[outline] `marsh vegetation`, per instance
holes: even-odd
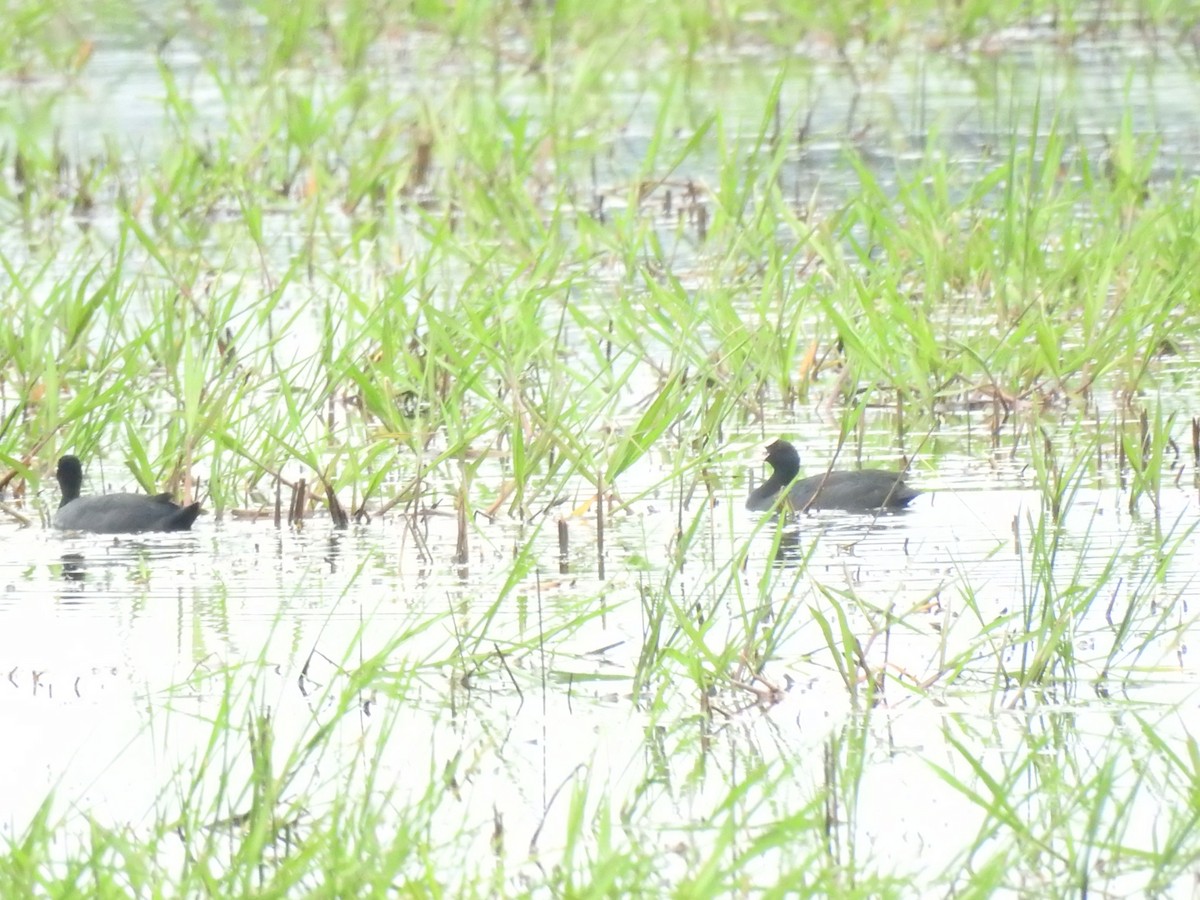
[[[17,1],[2,12],[0,131],[0,533],[7,548],[0,619],[3,896],[659,896],[1174,895],[1194,884],[1200,859],[1195,665],[1189,661],[1200,475],[1200,252],[1195,121],[1200,17],[1189,3],[735,4],[332,2],[42,4]],[[903,471],[921,494],[904,513],[779,518],[746,511],[765,445],[782,436],[798,444],[808,474],[870,466]],[[54,460],[69,452],[89,460],[89,490],[168,491],[205,509],[191,533],[113,538],[53,534]]]

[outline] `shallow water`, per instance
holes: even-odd
[[[338,533],[320,516],[299,530],[208,515],[189,534],[101,538],[1,525],[0,712],[16,740],[0,741],[0,793],[8,813],[0,827],[17,835],[50,792],[106,819],[145,829],[179,798],[162,795],[173,774],[194,769],[224,712],[228,671],[244,708],[268,709],[280,748],[302,743],[359,666],[380,652],[395,689],[364,692],[356,715],[335,716],[335,747],[348,758],[378,737],[400,794],[419,796],[436,774],[454,769],[456,818],[438,820],[436,838],[468,834],[473,858],[487,860],[494,811],[502,811],[509,846],[558,845],[568,805],[555,791],[582,767],[664,847],[677,838],[696,857],[710,837],[694,826],[717,816],[731,784],[748,779],[755,799],[741,824],[749,828],[810,808],[827,784],[829,760],[848,766],[856,740],[869,760],[857,806],[836,819],[903,873],[920,856],[930,872],[951,868],[982,813],[948,778],[974,784],[973,759],[1001,773],[1046,756],[1083,781],[1113,758],[1121,762],[1112,790],[1134,797],[1119,826],[1131,843],[1161,837],[1157,806],[1175,801],[1168,756],[1149,758],[1144,793],[1129,760],[1141,716],[1168,741],[1188,740],[1199,674],[1188,648],[1196,627],[1186,598],[1200,568],[1193,532],[1199,500],[1192,463],[1162,492],[1157,516],[1144,498],[1133,513],[1111,463],[1084,476],[1054,540],[1031,459],[1009,435],[993,442],[979,417],[949,413],[944,431],[905,444],[922,495],[906,513],[873,517],[825,513],[782,524],[744,511],[743,497],[759,471],[760,435],[729,435],[711,497],[698,488],[685,504],[667,477],[673,467],[646,457],[616,487],[633,502],[607,516],[602,580],[595,513],[570,515],[591,488],[575,482],[547,516],[472,520],[468,561],[458,562],[454,515],[385,515]],[[812,131],[785,172],[785,191],[835,205],[854,182],[842,151],[848,136],[880,172],[901,173],[935,129],[962,168],[978,167],[1012,131],[1030,131],[1035,99],[1098,156],[1127,109],[1138,133],[1159,139],[1161,175],[1197,173],[1193,70],[1168,54],[1139,61],[1128,49],[1097,43],[1068,56],[1028,47],[1018,37],[994,59],[886,61],[861,89],[832,62],[797,63],[782,92],[785,115],[812,106]],[[169,139],[151,56],[118,47],[57,110],[67,150],[87,154],[115,132],[132,165]],[[707,692],[682,659],[672,662],[677,681],[637,683],[640,657],[691,630],[713,658],[747,652],[740,691]],[[703,110],[723,109],[731,126],[768,83],[757,60],[717,59],[693,89]],[[799,440],[810,474],[829,463],[839,435],[815,409],[773,410],[772,430]],[[614,204],[652,135],[656,112],[647,109],[610,148],[598,190]],[[1038,649],[1030,638],[1047,616],[1061,621],[1074,666],[1021,689]],[[206,124],[219,130],[225,111],[197,56],[183,49],[171,56]],[[868,422],[861,452],[842,451],[839,464],[897,464],[892,424],[882,415]],[[1200,381],[1185,360],[1163,366],[1164,406],[1185,416],[1200,396]],[[298,360],[312,357],[321,342],[318,310],[282,342]],[[270,223],[281,259],[293,252],[296,224],[286,212]],[[863,664],[894,676],[868,711]],[[645,88],[636,76],[614,86],[611,103],[633,102]],[[699,522],[676,578],[669,563],[692,522]],[[482,467],[476,481],[493,488],[506,476],[502,461]],[[1120,400],[1098,391],[1097,421],[1114,415]],[[581,302],[602,311],[607,272]],[[700,155],[681,177],[716,181]],[[1032,762],[1023,812],[1041,803]],[[571,539],[564,566],[556,526],[561,514]],[[659,383],[647,370],[629,393],[642,396]],[[859,646],[849,650],[837,632],[839,612]],[[318,798],[338,791],[308,769]],[[766,659],[753,656],[768,629],[773,636]],[[453,484],[432,489],[451,510]],[[91,239],[114,225],[98,212]],[[656,632],[650,610],[668,609]],[[784,851],[767,863],[788,870]],[[684,240],[682,263],[698,250]]]
[[[1193,526],[1197,504],[1195,491],[1164,490],[1160,519],[1129,516],[1119,489],[1080,490],[1062,527],[1053,577],[1067,600],[1078,586],[1095,586],[1103,598],[1078,615],[1067,633],[1078,662],[1059,687],[1023,694],[1017,682],[1030,648],[1016,637],[1043,613],[1045,587],[1032,584],[1031,533],[1043,521],[1041,495],[1014,470],[965,465],[942,486],[935,471],[917,471],[912,481],[928,489],[907,512],[876,517],[824,513],[781,524],[742,507],[750,465],[730,466],[717,495],[680,507],[667,493],[608,518],[606,580],[598,579],[594,519],[572,518],[569,570],[561,574],[556,530],[479,519],[471,533],[470,563],[455,566],[456,524],[450,516],[428,516],[421,525],[431,563],[415,555],[404,518],[387,516],[338,534],[321,518],[298,530],[203,516],[192,533],[108,538],[6,528],[0,656],[9,675],[0,684],[6,719],[21,740],[0,743],[0,790],[14,823],[33,815],[49,791],[136,827],[174,802],[158,795],[173,772],[197,765],[225,698],[224,667],[250,665],[257,702],[269,710],[278,746],[297,744],[330,706],[327,691],[381,649],[398,687],[363,696],[360,712],[337,720],[334,745],[351,754],[362,740],[383,739],[400,794],[421,792],[425,772],[463,765],[470,772],[443,837],[488,845],[482,823],[500,808],[511,847],[525,846],[542,824],[541,841],[553,847],[567,809],[553,792],[581,766],[619,802],[638,802],[642,828],[656,827],[661,840],[723,796],[725,781],[767,762],[763,784],[774,807],[801,809],[821,790],[824,755],[843,753],[857,721],[845,682],[818,621],[842,608],[867,660],[893,674],[864,739],[871,759],[854,822],[881,858],[909,859],[915,851],[948,866],[980,813],[929,762],[970,780],[972,770],[946,733],[984,761],[1029,752],[1029,732],[1063,716],[1073,753],[1088,759],[1109,752],[1115,711],[1087,686],[1094,681],[1155,711],[1196,695],[1198,667],[1184,652],[1194,626],[1182,599],[1200,563],[1191,540],[1152,578],[1158,550]],[[704,644],[716,655],[770,626],[778,638],[752,691],[710,696],[712,734],[698,744],[695,685],[650,683],[635,695],[633,677],[648,637],[643,594],[666,590],[673,602],[666,629],[705,627]],[[666,588],[653,561],[669,556],[680,516],[703,520],[679,578]],[[1108,663],[1115,627],[1132,601],[1147,642],[1126,642]],[[531,568],[500,601],[516,547],[534,547]],[[485,654],[465,682],[459,648],[481,637]],[[686,769],[707,756],[721,777],[694,783]],[[730,571],[729,560],[742,545],[750,547],[745,568]],[[670,715],[649,712],[650,695],[665,699]],[[531,635],[541,634],[545,654],[528,652]],[[947,672],[947,661],[965,653],[969,664]],[[645,794],[650,773],[664,790]]]

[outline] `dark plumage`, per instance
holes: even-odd
[[[81,463],[77,457],[66,455],[59,460],[56,473],[62,496],[53,524],[57,529],[107,533],[128,533],[154,531],[178,531],[189,530],[200,512],[200,503],[195,503],[181,507],[166,494],[151,496],[123,493],[80,497],[83,476]]]
[[[855,471],[833,471],[797,480],[800,467],[799,453],[792,444],[784,440],[777,440],[767,448],[766,462],[772,467],[772,476],[749,495],[746,505],[750,511],[771,510],[779,500],[780,491],[788,490],[783,503],[791,511],[804,511],[810,509],[835,509],[862,512],[883,508],[903,508],[920,492],[904,484],[903,473],[874,469]]]

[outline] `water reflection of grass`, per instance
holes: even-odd
[[[957,4],[902,13],[892,4],[806,4],[751,16],[731,4],[300,5],[197,6],[131,21],[121,6],[10,9],[14,51],[0,66],[25,89],[26,115],[5,123],[0,354],[5,402],[0,448],[6,466],[35,485],[63,449],[125,461],[144,488],[195,491],[216,516],[293,497],[319,524],[385,518],[434,569],[469,571],[491,520],[521,523],[498,587],[445,617],[455,649],[412,663],[407,631],[363,659],[341,646],[300,727],[279,735],[265,659],[206,678],[202,692],[217,699],[203,751],[165,779],[162,804],[128,827],[58,796],[14,832],[0,867],[0,893],[168,894],[823,894],[1172,892],[1195,868],[1194,740],[1175,692],[1150,696],[1173,650],[1184,653],[1192,623],[1175,573],[1193,535],[1189,520],[1160,522],[1164,495],[1195,475],[1193,356],[1200,327],[1194,172],[1165,173],[1160,139],[1134,127],[1140,107],[1118,110],[1104,135],[1008,85],[990,109],[1000,142],[971,143],[943,119],[916,135],[878,115],[822,125],[814,82],[833,72],[872,97],[891,61],[941,47],[979,80],[1025,25],[1035,40],[1087,45],[1097,6]],[[818,554],[861,539],[764,520],[748,536],[731,509],[728,472],[753,438],[825,419],[842,466],[914,458],[918,482],[949,452],[1025,459],[1041,505],[1015,529],[1017,604],[997,611],[995,586],[970,580],[974,560],[948,555],[930,585],[903,595],[903,564],[861,587]],[[59,110],[104,88],[89,72],[122,33],[149,49],[137,74],[164,120],[138,141],[115,131],[67,141]],[[1138,550],[1068,526],[1083,491],[1120,486],[1127,514],[1152,520]],[[1102,25],[1145,49],[1185,39],[1195,11],[1165,4]],[[543,596],[538,576],[557,567],[545,548],[560,519],[584,536],[587,573]],[[637,646],[618,661],[580,648],[615,612],[637,622]],[[423,541],[423,516],[456,512],[455,553],[439,559]],[[529,798],[532,745],[567,761]],[[631,539],[628,523],[657,505],[674,510]],[[618,738],[604,733],[615,705],[628,721]],[[522,732],[532,710],[556,735]]]

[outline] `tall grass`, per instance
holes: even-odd
[[[59,794],[10,831],[0,862],[0,894],[289,894],[741,894],[1072,893],[1177,890],[1194,862],[1191,735],[1119,704],[1188,642],[1186,573],[1194,523],[1174,510],[1189,462],[1179,450],[1195,378],[1186,364],[1200,337],[1194,179],[1168,141],[1146,133],[1130,100],[1097,136],[1048,92],[1024,94],[1012,57],[988,66],[1024,33],[1086,47],[1101,32],[1151,49],[1156,28],[1184,47],[1195,11],[1169,3],[1148,11],[1070,3],[832,4],[751,10],[738,3],[266,3],[234,10],[199,3],[133,18],[121,4],[14,5],[2,14],[11,42],[0,66],[21,104],[0,115],[0,211],[11,235],[0,243],[0,454],[7,497],[48,512],[53,460],[68,450],[105,463],[105,479],[198,495],[217,518],[292,506],[292,528],[371,527],[457,587],[383,637],[373,617],[349,643],[292,653],[285,687],[264,654],[203,671],[151,698],[148,730],[171,732],[202,695],[198,751],[173,765],[141,822],[118,823]],[[1015,531],[975,560],[906,534],[868,579],[857,577],[882,521],[843,531],[818,519],[745,521],[740,505],[756,439],[811,428],[842,468],[889,459],[936,487],[943,457],[979,454],[962,431],[983,429],[993,450],[1028,463]],[[942,863],[876,853],[880,784],[905,764],[919,766],[964,823]],[[920,132],[870,103],[918,51],[933,82],[962,71],[1002,93],[976,95],[990,146],[941,117]],[[103,100],[93,61],[113,46],[146,50],[136,76],[162,120],[144,136],[73,134],[68,104]],[[1116,538],[1092,509],[1100,492],[1119,492],[1129,534]],[[530,745],[543,753],[540,791],[514,798],[494,785],[527,777]],[[937,719],[914,754],[895,738],[912,710]],[[836,124],[818,87],[836,83],[854,95]],[[581,742],[610,728],[609,708],[624,715],[619,739]],[[1153,835],[1136,828],[1150,800],[1162,800]],[[909,520],[935,525],[950,492]],[[1012,580],[975,578],[984,563],[1007,566]],[[521,732],[537,705],[537,737]]]

